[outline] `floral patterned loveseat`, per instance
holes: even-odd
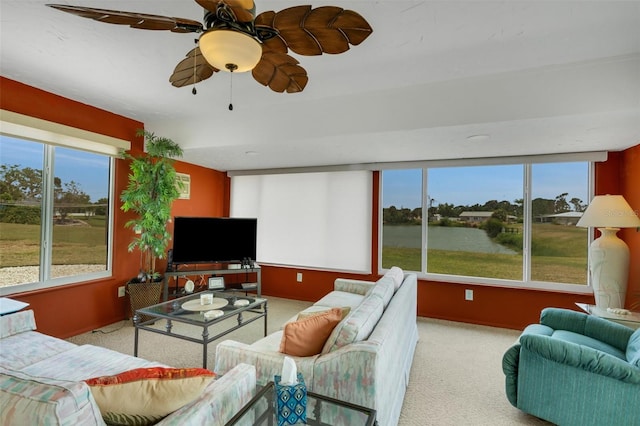
[[[292,356],[309,390],[319,394],[375,409],[378,424],[388,426],[397,425],[402,406],[418,337],[417,328],[417,275],[405,274],[395,266],[376,282],[336,279],[333,290],[305,311],[321,311],[339,307],[350,307],[349,313],[337,324],[324,344],[321,353],[311,356]],[[279,351],[284,330],[279,330],[250,345],[230,340],[217,344],[215,372],[222,375],[241,363],[255,365],[257,383],[262,386],[281,373],[284,357],[289,356]]]
[[[27,310],[0,317],[0,424],[9,425],[105,425],[105,421],[91,389],[85,380],[100,377],[114,375],[139,369],[160,370],[171,369],[160,364],[92,345],[76,345],[67,341],[37,332],[33,310]],[[192,400],[153,424],[164,425],[224,425],[255,393],[255,367],[244,364],[232,369],[223,377],[208,380],[202,384],[203,390]],[[139,418],[137,424],[144,424]],[[203,372],[213,376],[211,372]]]

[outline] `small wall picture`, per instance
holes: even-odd
[[[213,276],[208,279],[208,289],[211,290],[225,289],[224,281],[224,277],[215,277]]]
[[[176,186],[180,194],[178,199],[190,199],[190,174],[176,173]]]

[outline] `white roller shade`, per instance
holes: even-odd
[[[372,173],[368,171],[277,174],[246,176],[233,176],[231,182],[231,217],[258,217],[257,262],[325,269],[371,272]]]

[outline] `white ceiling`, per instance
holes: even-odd
[[[318,1],[310,2],[257,0],[257,13],[301,4],[334,5],[359,12],[375,30],[367,40],[343,54],[308,57],[294,55],[309,74],[309,84],[301,94],[277,94],[255,82],[249,73],[233,75],[233,111],[228,110],[231,82],[229,73],[219,73],[197,85],[198,95],[191,95],[191,86],[177,89],[167,81],[175,66],[193,46],[195,35],[138,30],[81,18],[43,6],[51,2],[171,16],[200,20],[204,12],[193,0],[135,1],[106,0],[46,1],[0,0],[0,72],[3,76],[143,122],[148,130],[173,139],[185,149],[185,161],[221,170],[239,170],[522,155],[624,149],[640,143],[640,1]],[[488,135],[484,138],[468,138],[474,135]]]

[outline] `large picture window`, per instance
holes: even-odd
[[[589,240],[587,230],[575,226],[589,199],[590,178],[588,161],[565,161],[567,162],[444,166],[405,170],[399,169],[382,171],[382,218],[381,265],[383,269],[396,265],[435,278],[502,284],[515,281],[528,286],[549,288],[587,285],[587,257]]]
[[[127,142],[96,135],[94,140],[82,138],[93,134],[33,118],[34,127],[28,127],[31,118],[3,111],[2,121],[3,127],[0,137],[0,286],[0,295],[109,276],[111,253],[112,178],[113,154],[129,146]],[[100,138],[108,139],[106,144]]]

